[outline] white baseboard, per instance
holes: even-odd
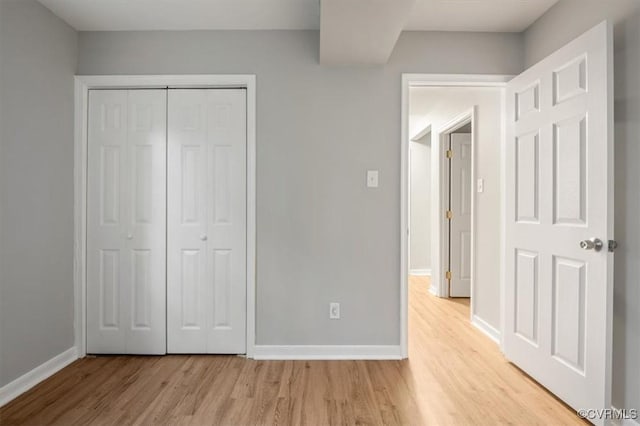
[[[495,328],[491,325],[482,319],[475,315],[474,315],[471,322],[474,326],[482,332],[497,344],[500,345],[500,331]]]
[[[402,359],[401,349],[399,345],[256,345],[254,351],[254,359],[263,360],[397,360]]]
[[[610,421],[611,424],[617,426],[640,426],[640,422],[636,419],[615,419]],[[611,407],[614,412],[619,411],[615,408],[617,407]]]
[[[0,407],[9,402],[51,376],[77,359],[77,347],[72,347],[21,376],[11,382],[0,388]]]
[[[431,276],[431,269],[412,269],[409,271],[409,275],[420,276]]]

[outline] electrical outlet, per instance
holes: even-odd
[[[340,319],[340,303],[335,302],[331,302],[329,306],[329,318],[332,319]]]

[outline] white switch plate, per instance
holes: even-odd
[[[329,308],[329,318],[332,319],[340,319],[340,303],[335,302],[331,302]]]
[[[378,182],[379,174],[378,170],[368,170],[367,173],[367,187],[372,188],[377,188],[378,186]]]
[[[482,178],[478,178],[477,181],[477,191],[478,193],[482,193],[484,190],[484,181]]]

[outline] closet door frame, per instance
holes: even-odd
[[[87,283],[87,197],[88,143],[88,95],[90,89],[174,89],[197,88],[207,89],[226,88],[246,88],[247,145],[246,150],[246,179],[247,185],[246,214],[247,220],[246,229],[246,357],[254,358],[255,337],[256,243],[256,75],[131,75],[75,76],[75,96],[74,101],[75,113],[74,150],[74,343],[78,358],[85,357],[87,348],[86,305]]]

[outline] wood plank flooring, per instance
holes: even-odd
[[[248,425],[347,425],[360,424],[383,425],[494,425],[498,424],[539,425],[584,424],[574,412],[505,360],[496,345],[470,324],[468,300],[438,299],[427,292],[428,278],[410,277],[410,359],[402,361],[257,361],[231,356],[175,356],[153,357],[107,356],[78,360],[49,379],[0,409],[0,425],[127,425],[131,424]]]

